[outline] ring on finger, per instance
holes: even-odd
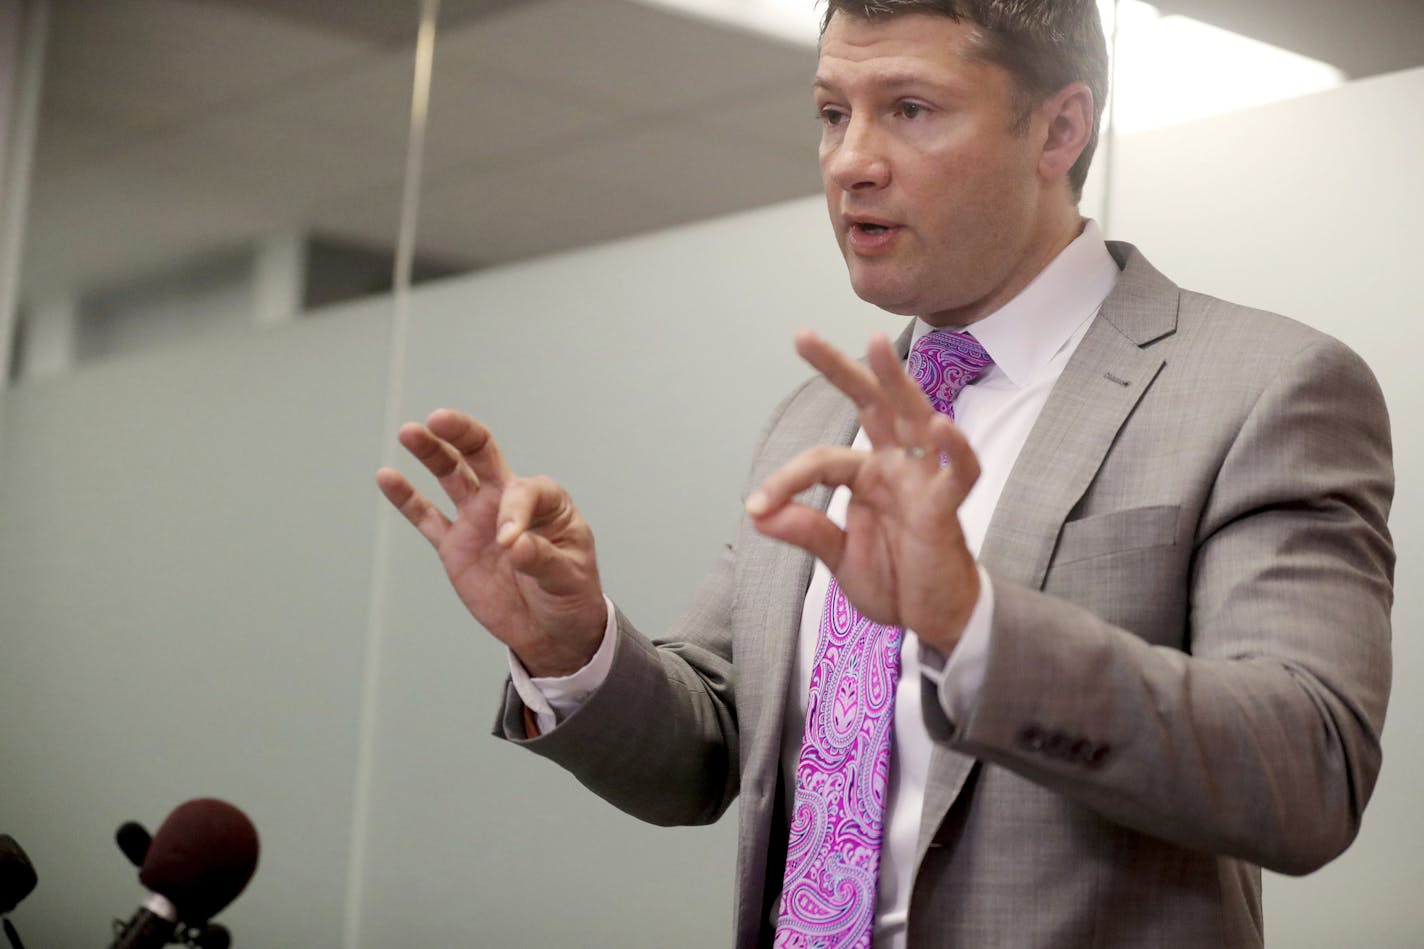
[[[944,451],[926,448],[922,446],[905,446],[903,450],[907,458],[913,461],[918,461],[931,458],[937,461],[939,468],[946,469],[950,467],[950,461],[948,453]]]

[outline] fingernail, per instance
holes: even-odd
[[[755,516],[765,513],[769,506],[769,499],[763,491],[759,490],[749,496],[745,504],[745,508],[747,512]]]
[[[496,536],[496,541],[501,544],[507,544],[513,540],[517,532],[517,528],[513,522],[505,522],[499,526]]]

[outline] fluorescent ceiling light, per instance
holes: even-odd
[[[1122,0],[1117,6],[1118,34],[1116,126],[1122,134],[1185,122],[1332,88],[1346,81],[1341,71],[1328,64],[1182,16],[1162,16],[1156,8],[1140,0]],[[702,19],[813,47],[816,43],[823,4],[814,0],[637,0],[647,5],[668,8]],[[1097,0],[1110,34],[1114,10],[1113,0]]]
[[[1120,134],[1177,124],[1333,88],[1346,81],[1341,70],[1322,62],[1182,16],[1162,16],[1156,8],[1138,0],[1122,0],[1118,9],[1118,23],[1114,121]],[[1098,0],[1106,24],[1111,29],[1113,6],[1112,0]]]

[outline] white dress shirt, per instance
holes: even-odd
[[[1016,297],[999,310],[968,328],[995,362],[989,370],[961,392],[955,403],[956,424],[965,434],[981,465],[981,476],[959,510],[960,524],[970,550],[977,556],[1004,485],[1053,386],[1120,274],[1095,222],[1087,220],[1080,235]],[[981,567],[981,595],[961,641],[949,659],[920,644],[913,631],[905,630],[896,696],[888,800],[883,836],[874,944],[879,949],[903,949],[915,854],[932,746],[920,709],[921,675],[948,682],[950,720],[964,720],[977,700],[987,656],[993,610],[993,585]],[[617,631],[610,602],[608,625],[599,651],[584,669],[562,678],[531,678],[511,653],[511,676],[515,689],[543,732],[552,729],[603,682],[611,666]],[[788,802],[794,799],[794,777],[804,726],[805,706],[819,629],[819,619],[829,583],[830,571],[818,560],[806,595],[792,686],[788,690],[781,760]],[[832,494],[827,515],[843,525],[850,491],[842,486]],[[861,430],[852,447],[869,449],[868,440]],[[915,339],[934,328],[917,320]]]

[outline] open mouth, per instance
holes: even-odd
[[[869,218],[858,219],[848,216],[844,220],[847,229],[844,233],[847,248],[863,254],[875,254],[887,251],[897,243],[898,236],[903,227],[897,223]]]
[[[851,221],[849,235],[860,244],[867,247],[889,241],[902,227],[893,223],[883,223],[871,221]]]

